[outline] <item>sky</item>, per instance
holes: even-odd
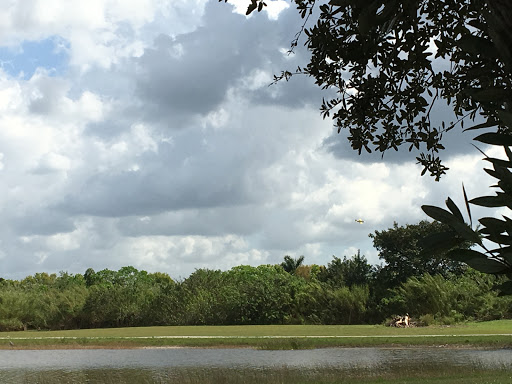
[[[333,257],[353,256],[359,250],[372,263],[381,263],[368,235],[398,225],[414,224],[428,217],[420,209],[421,204],[442,205],[448,195],[462,207],[462,181],[470,198],[489,193],[482,155],[471,146],[472,135],[453,131],[445,136],[446,151],[442,156],[450,171],[440,182],[421,174],[413,153],[402,151],[384,156],[355,154],[343,134],[337,134],[330,119],[323,120],[319,111],[322,98],[331,95],[302,75],[269,87],[274,75],[307,63],[308,53],[300,44],[292,56],[286,53],[302,22],[295,8],[283,0],[272,1],[265,12],[244,16],[248,1],[238,0],[227,4],[212,0],[0,0],[0,276],[16,280],[38,272],[82,273],[87,269],[116,269],[129,265],[151,272],[165,272],[175,279],[185,278],[197,268],[228,269],[237,265],[279,264],[285,255],[305,257],[305,264],[327,264]]]

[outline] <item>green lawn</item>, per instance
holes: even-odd
[[[170,326],[88,329],[52,331],[1,332],[0,337],[130,337],[171,336],[235,336],[239,337],[248,336],[392,336],[415,335],[456,335],[479,334],[507,334],[512,335],[512,320],[499,320],[484,322],[473,322],[450,326],[437,326],[406,328],[398,328],[381,325],[262,325],[240,326]]]
[[[512,319],[486,322],[468,323],[452,326],[436,326],[412,328],[396,328],[379,325],[346,325],[324,326],[297,325],[245,326],[193,326],[90,329],[55,331],[41,331],[7,332],[0,333],[0,347],[12,347],[7,339],[11,340],[17,347],[40,346],[89,345],[134,346],[226,346],[251,346],[259,348],[284,349],[307,348],[335,346],[394,345],[427,345],[454,344],[499,347],[512,346]],[[189,340],[186,336],[193,336]]]

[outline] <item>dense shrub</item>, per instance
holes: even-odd
[[[0,281],[0,331],[28,329],[55,329],[165,325],[300,324],[344,324],[381,323],[393,315],[403,315],[407,313],[421,325],[448,324],[469,320],[489,320],[511,317],[512,297],[499,297],[494,287],[501,282],[500,278],[468,269],[464,275],[424,275],[411,277],[399,286],[381,292],[378,279],[370,279],[364,259],[356,259],[357,263],[346,259],[334,259],[328,268],[317,266],[300,266],[291,274],[279,265],[239,266],[227,271],[198,269],[183,281],[175,282],[168,275],[159,273],[151,274],[128,266],[116,271],[105,270],[96,272],[89,268],[85,276],[62,273],[58,275],[37,274],[20,281]],[[345,268],[351,266],[361,266],[366,268]],[[367,281],[356,285],[354,281]],[[336,270],[343,276],[336,276]]]

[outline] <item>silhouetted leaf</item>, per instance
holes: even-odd
[[[491,217],[487,217],[479,219],[479,222],[491,231],[495,233],[501,233],[505,232],[508,226],[506,221]]]
[[[509,280],[501,284],[496,287],[500,292],[499,296],[510,295],[512,295],[512,281]]]
[[[510,161],[494,158],[487,157],[483,160],[491,162],[496,168],[496,166],[501,167],[512,168],[512,161]]]
[[[470,208],[469,203],[466,192],[464,185],[465,184],[462,184],[463,194],[464,199],[467,211],[470,221],[470,225],[472,228],[472,219],[471,212]]]
[[[370,8],[366,6],[360,14],[358,20],[358,26],[359,32],[363,35],[367,35],[374,24],[373,22],[375,18],[375,15],[371,14]]]
[[[489,57],[497,57],[497,51],[495,47],[491,41],[487,39],[480,37],[472,35],[465,35],[456,42],[459,47],[466,51],[476,55],[480,55]]]
[[[511,151],[509,147],[504,147],[506,153],[509,160],[512,161],[512,149]]]
[[[488,144],[495,145],[512,146],[512,135],[503,134],[497,133],[484,133],[474,138],[474,140]]]
[[[480,102],[500,102],[510,96],[510,91],[506,89],[502,88],[498,88],[488,87],[490,88],[477,89],[473,89],[465,90],[464,92],[469,95],[476,100]]]
[[[456,218],[463,222],[464,222],[464,218],[463,218],[462,214],[456,205],[451,198],[448,197],[446,201],[446,205]]]
[[[433,206],[427,205],[423,205],[422,209],[426,214],[432,218],[450,226],[458,235],[467,240],[471,242],[480,244],[481,240],[477,233],[472,230],[469,226],[451,213],[441,208]]]
[[[456,222],[460,222],[453,214],[446,210],[435,206],[425,205],[423,205],[422,208],[425,213],[429,216],[436,220],[437,220],[446,224],[450,224]]]
[[[428,235],[418,241],[418,245],[422,248],[421,254],[424,255],[433,256],[439,253],[442,253],[455,247],[460,245],[462,241],[459,237],[458,239],[456,232],[450,231],[441,232]]]
[[[495,260],[489,259],[486,255],[474,250],[470,249],[455,249],[447,253],[447,257],[453,260],[463,262],[467,264],[471,267],[475,269],[485,273],[496,274],[506,273],[508,269],[504,264],[499,262]]]
[[[500,119],[507,127],[512,128],[512,113],[507,111],[501,110],[497,111],[497,112]]]
[[[350,0],[330,0],[329,5],[337,6],[342,7],[348,6],[351,2]]]
[[[508,206],[508,203],[512,203],[512,198],[503,196],[503,194],[499,195],[493,196],[484,196],[475,198],[468,201],[472,204],[480,206],[492,208],[495,207],[501,207]]]
[[[256,10],[258,6],[257,1],[258,0],[251,0],[251,4],[249,4],[246,14],[247,15],[251,14],[254,10]]]
[[[481,229],[481,233],[485,235],[485,239],[501,245],[508,244],[512,244],[512,238],[508,235],[503,234],[495,233],[486,234],[485,229]]]
[[[494,254],[498,254],[500,258],[501,258],[506,262],[512,264],[512,244],[510,244],[506,246],[501,246],[501,244],[500,243],[500,248],[490,250],[490,253]]]
[[[463,130],[464,132],[467,131],[485,128],[496,126],[498,123],[498,121],[492,119],[488,119],[486,122],[470,127]]]

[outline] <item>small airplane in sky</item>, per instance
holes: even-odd
[[[354,221],[360,224],[363,224],[364,222],[365,221],[361,219],[357,219]]]

